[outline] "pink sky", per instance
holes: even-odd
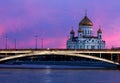
[[[35,35],[38,35],[38,47],[41,48],[41,40],[43,37],[44,43],[44,48],[66,48],[66,46],[67,34],[68,36],[71,29],[73,25],[76,32],[77,31],[79,22],[81,21],[84,16],[84,12],[87,8],[88,12],[88,16],[92,21],[94,25],[93,27],[95,36],[100,24],[102,26],[103,34],[103,39],[106,40],[106,48],[111,48],[112,46],[116,47],[120,47],[120,20],[120,10],[119,12],[120,5],[120,1],[118,0],[105,0],[104,2],[101,0],[89,0],[91,1],[85,0],[74,0],[76,1],[70,0],[18,0],[12,0],[8,1],[2,0],[0,2],[0,44],[0,48],[5,48],[5,36],[8,36],[8,47],[10,48],[14,48],[14,39],[18,40],[17,41],[17,48],[34,48],[35,46]]]

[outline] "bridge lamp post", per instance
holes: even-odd
[[[43,37],[41,40],[41,47],[43,50]]]
[[[39,48],[38,47],[38,36],[36,34],[35,39],[35,49]]]
[[[8,49],[8,43],[7,45],[8,41],[8,37],[6,36],[5,36],[5,49]]]
[[[14,47],[16,50],[16,39],[14,39]]]

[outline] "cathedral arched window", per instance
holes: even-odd
[[[91,30],[90,33],[91,34],[92,34]]]
[[[80,49],[82,49],[82,46],[80,44]]]
[[[85,33],[86,35],[86,31],[85,29]]]
[[[94,40],[91,41],[94,42]]]
[[[91,49],[95,49],[95,46],[91,46]]]
[[[87,48],[88,50],[88,45]]]
[[[83,34],[80,34],[80,38],[82,35]]]

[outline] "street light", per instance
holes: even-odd
[[[8,42],[8,37],[6,35],[5,38],[5,49],[8,49],[7,40]]]
[[[39,48],[38,47],[38,43],[37,45],[38,41],[38,36],[36,34],[35,39],[35,49]]]
[[[41,47],[43,50],[43,37],[41,40]]]
[[[16,50],[16,39],[14,39],[14,46]]]

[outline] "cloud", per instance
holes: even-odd
[[[77,32],[78,27],[78,23],[80,22],[84,15],[84,10],[87,9],[88,11],[88,17],[93,21],[94,25],[94,31],[95,35],[99,27],[97,26],[101,25],[102,26],[103,34],[103,39],[106,40],[107,44],[107,48],[108,46],[110,48],[112,44],[119,46],[120,46],[119,41],[120,41],[119,32],[119,24],[120,20],[119,16],[120,12],[118,11],[119,9],[119,5],[118,1],[112,1],[106,0],[103,4],[103,1],[98,1],[94,0],[90,1],[84,1],[78,0],[74,1],[70,0],[63,1],[57,0],[59,1],[53,0],[55,1],[43,0],[22,0],[18,1],[16,0],[6,1],[8,2],[2,0],[1,2],[0,0],[0,35],[3,39],[6,35],[9,37],[8,41],[11,48],[14,47],[14,42],[13,44],[15,37],[19,42],[18,46],[19,48],[23,47],[34,48],[34,36],[37,35],[41,38],[44,38],[44,44],[45,48],[65,48],[66,46],[66,36],[69,35],[69,31],[70,31],[72,26],[74,26],[75,31]],[[4,39],[0,41],[2,43]],[[4,47],[4,45],[1,45],[1,47]],[[118,35],[117,36],[117,37],[114,36]],[[40,44],[39,47],[41,46]],[[27,45],[26,43],[27,41]]]

